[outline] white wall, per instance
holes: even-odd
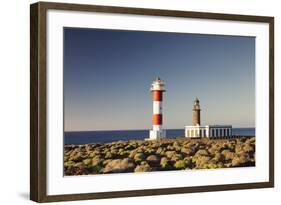
[[[0,55],[0,90],[1,96],[0,117],[1,123],[0,140],[0,188],[1,192],[0,197],[0,204],[32,204],[28,199],[29,185],[29,4],[35,1],[17,0],[1,1],[0,24],[1,22]],[[280,123],[280,103],[280,88],[281,84],[280,73],[280,48],[281,24],[280,20],[281,16],[278,0],[231,0],[163,0],[98,0],[91,0],[71,1],[59,0],[62,2],[68,2],[124,6],[169,9],[202,11],[275,16],[275,81],[275,103],[276,107],[275,118],[276,125]],[[95,204],[130,204],[134,203],[141,204],[147,204],[152,202],[156,204],[206,204],[247,204],[264,203],[268,204],[269,200],[277,201],[280,197],[281,192],[280,183],[280,161],[281,151],[276,149],[276,188],[272,189],[249,190],[235,191],[202,193],[178,195],[146,197],[102,200],[94,201]],[[280,130],[276,130],[275,135],[276,145],[280,145]],[[84,201],[82,202],[69,202],[72,204],[92,204],[93,201]]]

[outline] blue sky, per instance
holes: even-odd
[[[201,106],[201,124],[230,124],[236,127],[255,127],[255,38],[251,37],[189,34],[155,32],[68,28],[64,28],[64,107],[65,131],[105,130],[148,129],[152,128],[152,101],[149,89],[153,80],[158,76],[165,81],[167,91],[164,95],[163,110],[164,128],[182,128],[186,125],[192,125],[192,108],[193,100],[198,96]]]

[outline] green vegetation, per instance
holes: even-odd
[[[247,137],[232,139],[220,139],[212,140],[206,138],[202,139],[183,138],[166,139],[151,141],[132,140],[130,141],[119,141],[111,143],[103,144],[67,145],[64,148],[64,171],[65,175],[77,175],[100,174],[113,173],[142,172],[174,170],[207,169],[239,167],[255,166],[255,137]]]

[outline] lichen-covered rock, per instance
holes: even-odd
[[[160,147],[156,150],[156,154],[161,155],[161,156],[165,155],[166,148],[162,147]]]
[[[238,141],[235,147],[235,153],[238,154],[242,152],[243,152],[243,144],[242,143]]]
[[[195,157],[204,156],[208,156],[209,155],[208,151],[203,149],[200,149],[196,152]]]
[[[148,155],[154,155],[156,153],[155,149],[151,148],[152,147],[148,147],[145,149],[145,153]]]
[[[86,159],[84,159],[83,162],[85,165],[90,165],[92,163],[92,159],[88,158]]]
[[[177,141],[176,140],[173,144],[174,147],[180,146],[180,143]]]
[[[119,156],[121,156],[123,158],[127,158],[129,156],[130,152],[129,150],[125,150],[121,152],[119,152]]]
[[[71,161],[78,162],[82,160],[83,159],[82,154],[81,152],[74,152],[74,153],[70,155],[69,160]]]
[[[134,171],[135,165],[135,163],[130,158],[127,158],[123,159],[116,159],[109,162],[108,162],[103,171],[103,173],[115,173],[130,172]]]
[[[255,137],[253,137],[248,139],[247,138],[246,143],[248,143],[254,145],[255,143]]]
[[[102,160],[99,156],[95,156],[97,157],[92,158],[92,166],[95,166],[101,164],[103,162],[103,158]]]
[[[90,144],[86,144],[85,147],[86,152],[89,153],[94,149],[92,145]]]
[[[211,163],[204,165],[204,168],[207,169],[212,169],[219,168],[219,165],[215,163]]]
[[[131,150],[135,149],[135,145],[133,144],[127,144],[129,145],[125,146],[125,150]]]
[[[167,148],[167,150],[174,151],[175,151],[175,147],[172,145],[168,145]]]
[[[66,167],[70,167],[75,165],[75,162],[73,161],[68,161],[64,163],[65,168]]]
[[[100,165],[97,165],[93,166],[89,166],[88,168],[91,174],[96,174],[103,173],[103,167]]]
[[[148,164],[148,162],[147,161],[143,161],[139,164],[144,165]]]
[[[74,167],[78,167],[80,169],[84,169],[85,168],[85,164],[83,162],[79,162],[75,164]]]
[[[255,152],[255,146],[253,146],[249,143],[245,143],[245,145],[243,147],[243,151],[247,153],[250,153],[251,154]]]
[[[177,161],[183,159],[183,158],[182,154],[176,154],[171,157],[171,161]]]
[[[193,167],[192,158],[193,157],[185,157],[183,160],[185,161],[186,167],[187,168],[192,168]]]
[[[195,164],[196,164],[196,168],[204,168],[204,165],[207,164],[208,164],[208,163],[211,158],[207,156],[202,156],[198,158],[197,157]]]
[[[107,152],[106,152],[104,157],[105,159],[109,159],[114,158],[114,155],[109,151]]]
[[[213,155],[213,157],[214,155],[213,160],[217,162],[222,162],[224,160],[224,156],[219,152],[217,152]]]
[[[160,161],[160,166],[164,169],[168,169],[170,167],[169,160],[167,157],[162,157]]]
[[[80,145],[65,145],[64,150],[64,175],[100,174],[104,173],[153,171],[160,170],[198,169],[208,169],[234,167],[251,166],[255,166],[255,137],[247,138],[225,139],[214,140],[205,138],[201,139],[190,139],[182,138],[165,139],[150,141],[137,140],[123,141],[119,141],[105,144],[99,143]]]
[[[160,160],[160,158],[158,156],[154,155],[149,155],[146,159],[147,162],[152,166],[157,166],[159,164]]]
[[[232,166],[236,167],[237,166],[243,166],[247,165],[248,162],[250,162],[249,155],[245,153],[241,153],[240,155],[236,155],[233,159],[232,162]]]
[[[216,143],[215,145],[212,145],[208,150],[208,152],[212,155],[213,155],[217,152],[219,151],[219,147]]]
[[[136,149],[132,150],[131,150],[128,156],[128,157],[133,159],[134,157],[138,152],[138,150]]]
[[[236,153],[229,151],[231,150],[223,150],[221,154],[223,155],[225,160],[232,160],[234,158],[235,154]]]
[[[227,149],[231,151],[231,152],[235,151],[235,142],[234,141],[230,141],[227,145]]]
[[[178,160],[180,161],[176,161],[174,165],[175,168],[178,169],[185,169],[186,167],[186,162],[183,160]]]
[[[165,155],[167,155],[165,156],[171,159],[176,153],[176,151],[166,151]]]
[[[182,149],[181,147],[181,152],[186,155],[190,156],[194,154],[194,150],[190,148],[184,147]]]
[[[134,172],[147,172],[152,171],[152,168],[147,164],[141,164],[143,165],[138,165],[134,170]]]
[[[89,158],[90,157],[94,157],[97,156],[101,154],[100,150],[96,149],[91,151],[88,153]]]
[[[142,161],[145,160],[146,156],[144,153],[138,153],[134,155],[134,159],[136,163],[137,161],[137,163]]]
[[[174,150],[178,152],[180,151],[182,147],[180,143],[177,141],[176,140],[173,144]]]

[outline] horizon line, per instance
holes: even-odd
[[[150,129],[128,129],[112,130],[65,130],[62,132],[85,132],[100,131],[148,131],[152,129],[153,128],[148,128]],[[166,130],[182,130],[180,129],[184,130],[184,128],[169,128],[167,129],[163,129]],[[257,128],[255,127],[231,127],[234,128]]]

